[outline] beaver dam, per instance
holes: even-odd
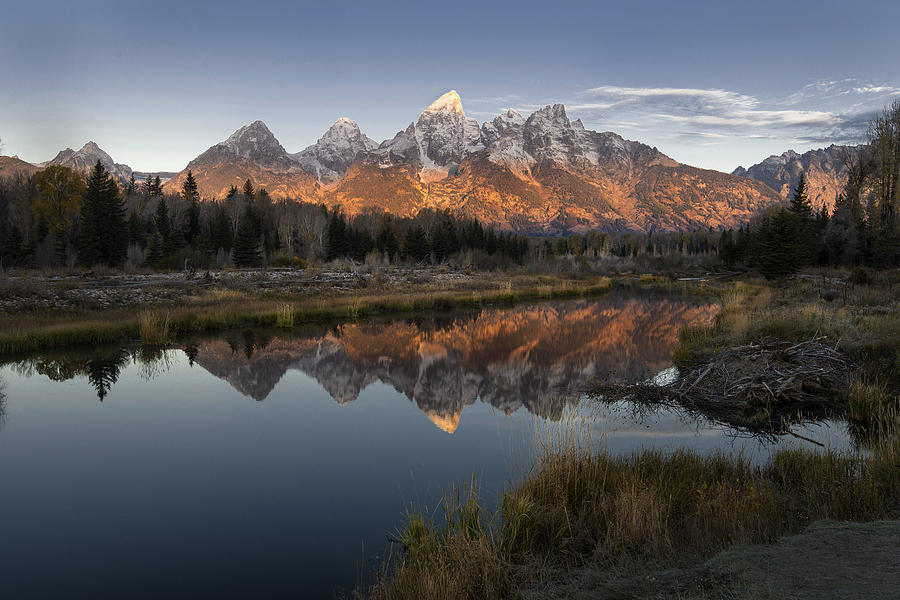
[[[791,425],[804,421],[815,421],[843,415],[852,364],[849,359],[830,345],[826,337],[816,337],[801,343],[767,341],[730,348],[681,371],[673,381],[660,385],[648,382],[629,386],[601,383],[592,388],[591,396],[609,403],[625,400],[644,405],[679,406],[740,430],[763,434],[789,434]]]

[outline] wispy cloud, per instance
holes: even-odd
[[[766,129],[821,129],[838,127],[846,121],[846,116],[834,111],[791,108],[797,103],[788,100],[765,102],[755,96],[731,90],[690,88],[601,86],[588,89],[579,95],[587,101],[573,104],[572,109],[592,113],[591,118],[600,119],[613,114],[633,116],[648,122],[679,124],[679,135],[683,135],[686,127],[693,133],[740,135],[764,134]]]
[[[771,150],[863,142],[868,123],[875,114],[900,96],[900,86],[890,82],[872,82],[853,79],[830,79],[810,83],[795,91],[774,96],[720,88],[595,86],[570,94],[568,98],[525,98],[518,96],[476,99],[477,113],[488,120],[510,105],[526,115],[536,109],[555,102],[564,102],[572,118],[580,117],[588,128],[611,131],[665,147],[676,156],[686,154],[701,162],[718,166],[731,157],[741,161],[758,160],[755,154],[760,147]],[[717,149],[698,153],[691,149],[700,147]]]

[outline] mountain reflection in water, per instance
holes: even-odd
[[[41,356],[17,363],[20,371],[41,373],[58,382],[79,375],[87,376],[101,401],[112,395],[121,367],[135,361],[149,380],[165,370],[171,352],[184,352],[190,361],[257,401],[264,400],[289,370],[297,370],[315,379],[340,405],[355,401],[363,390],[378,381],[388,384],[411,400],[440,428],[451,433],[457,428],[464,408],[480,400],[509,415],[524,406],[532,413],[552,419],[558,418],[566,405],[576,403],[589,381],[596,379],[625,383],[641,381],[670,365],[672,351],[682,327],[711,323],[718,308],[678,299],[611,299],[522,306],[508,309],[484,309],[478,313],[387,322],[353,323],[292,333],[276,333],[251,330],[230,332],[216,339],[189,341],[179,349],[155,350],[146,348],[97,351],[87,355]]]

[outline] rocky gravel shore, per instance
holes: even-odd
[[[320,292],[339,292],[375,286],[395,288],[407,284],[464,282],[472,277],[464,271],[417,268],[386,268],[375,271],[345,270],[305,270],[281,269],[146,273],[121,273],[103,274],[90,271],[59,275],[30,272],[0,274],[0,316],[39,311],[96,310],[171,304],[202,296],[213,289],[224,289],[256,295],[308,295]]]

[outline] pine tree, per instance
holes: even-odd
[[[0,219],[0,267],[4,267],[8,266],[21,264],[24,257],[23,246],[23,237],[18,227],[12,223],[7,223],[5,219]]]
[[[801,173],[789,206],[789,213],[793,220],[794,236],[787,241],[796,258],[798,265],[802,266],[812,263],[817,257],[819,253],[819,243],[814,221],[812,207],[807,192],[807,185],[805,174]]]
[[[251,203],[248,203],[246,210],[240,221],[233,246],[233,256],[235,264],[239,267],[255,267],[261,265],[261,252],[259,234],[256,216]]]
[[[200,218],[198,186],[190,168],[182,188],[182,195],[188,204],[188,217],[187,230],[185,233],[185,238],[190,244],[200,231]]]
[[[363,262],[369,252],[375,249],[375,242],[368,230],[364,229],[349,228],[348,235],[350,246],[350,254],[356,261]]]
[[[159,175],[155,175],[153,186],[155,195],[159,195],[162,193],[161,182]]]
[[[214,218],[211,227],[211,243],[214,253],[223,248],[227,252],[232,248],[232,224],[231,219],[223,206],[219,205],[216,210]]]
[[[376,246],[378,251],[382,253],[390,260],[396,256],[400,250],[399,242],[388,222],[382,224],[382,228],[376,240]]]
[[[131,211],[128,218],[129,242],[131,244],[143,244],[146,237],[142,221],[140,217],[138,216],[137,211]]]
[[[350,255],[351,246],[346,223],[344,216],[336,207],[332,212],[328,223],[326,237],[326,260],[332,260]]]
[[[734,238],[734,233],[732,229],[722,230],[719,243],[719,255],[724,264],[729,267],[733,267],[737,259],[737,247]]]
[[[154,219],[155,226],[161,242],[161,251],[166,256],[174,250],[173,245],[171,228],[170,223],[170,219],[165,198],[164,197],[159,199]]]
[[[796,217],[789,211],[780,209],[764,217],[757,234],[756,263],[761,273],[768,279],[780,278],[791,274],[797,271],[800,262],[796,252],[795,240],[796,236]]]
[[[135,180],[134,175],[132,172],[130,175],[129,184],[126,193],[130,196],[134,194],[136,190],[136,184]]]
[[[163,258],[162,243],[159,233],[154,233],[147,246],[146,255],[146,262],[152,266],[156,266]]]
[[[792,213],[801,218],[808,219],[812,217],[813,213],[812,208],[807,191],[807,181],[804,173],[801,174],[791,199],[790,208]]]
[[[421,262],[425,260],[430,256],[431,248],[425,233],[421,226],[415,225],[408,230],[404,241],[403,250],[405,257],[411,259],[416,262]]]
[[[145,195],[149,197],[149,196],[153,195],[153,183],[152,178],[150,174],[148,174],[145,181],[144,186],[144,191]]]
[[[88,266],[99,264],[116,266],[124,262],[127,253],[128,237],[128,228],[125,218],[124,205],[120,197],[118,185],[98,160],[86,182],[86,188],[81,213],[81,228],[78,251],[78,259],[81,264]]]

